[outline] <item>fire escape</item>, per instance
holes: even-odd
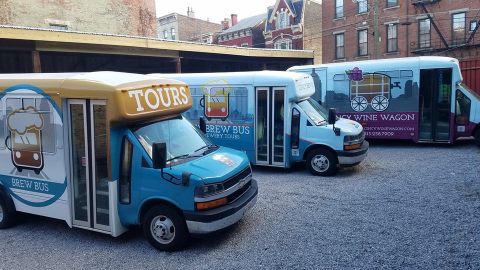
[[[422,42],[420,42],[420,34],[417,36],[419,37],[416,46],[412,46],[411,51],[413,53],[421,55],[429,55],[452,50],[473,46],[473,39],[478,29],[479,29],[480,23],[478,23],[473,31],[467,31],[467,23],[465,18],[465,28],[464,26],[465,36],[462,38],[451,38],[450,42],[446,39],[444,34],[433,17],[431,12],[429,12],[429,8],[438,3],[442,0],[411,0],[412,5],[415,7],[417,15],[425,15],[429,20],[431,26],[437,34],[440,40],[431,40],[431,27],[430,30],[430,40]],[[448,33],[451,31],[450,27],[449,29],[442,29]]]

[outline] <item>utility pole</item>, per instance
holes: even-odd
[[[378,10],[378,0],[373,0],[374,4],[374,47],[374,59],[378,59],[379,57],[379,41],[380,37],[379,33],[379,29]]]

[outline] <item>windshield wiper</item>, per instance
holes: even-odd
[[[185,155],[181,155],[174,157],[173,157],[165,161],[167,162],[177,159],[183,159],[195,157],[203,157],[199,155],[183,154]]]
[[[210,145],[205,145],[201,147],[194,151],[195,152],[197,152],[203,149],[207,148],[209,149],[216,148],[219,146],[215,144],[208,144]]]

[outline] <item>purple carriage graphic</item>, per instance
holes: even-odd
[[[366,110],[369,103],[373,110],[378,111],[383,111],[388,108],[390,95],[390,77],[386,75],[378,73],[363,74],[361,70],[355,67],[354,69],[346,72],[350,81],[350,95],[351,107],[354,111],[361,112]]]

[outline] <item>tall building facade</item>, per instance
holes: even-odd
[[[177,13],[173,13],[158,17],[158,38],[162,39],[206,43],[213,43],[216,33],[220,32],[222,28],[221,24],[214,23],[196,18],[194,11],[188,7],[187,16]]]
[[[461,61],[480,57],[480,39],[474,35],[476,34],[480,17],[480,0],[455,1],[451,0],[332,0],[323,2],[323,63],[334,62],[427,55],[449,56],[457,58]]]
[[[103,33],[136,36],[156,37],[156,21],[155,0],[87,0],[83,1],[65,0],[3,0],[0,6],[0,24],[3,25],[53,29],[60,30],[88,32]]]

